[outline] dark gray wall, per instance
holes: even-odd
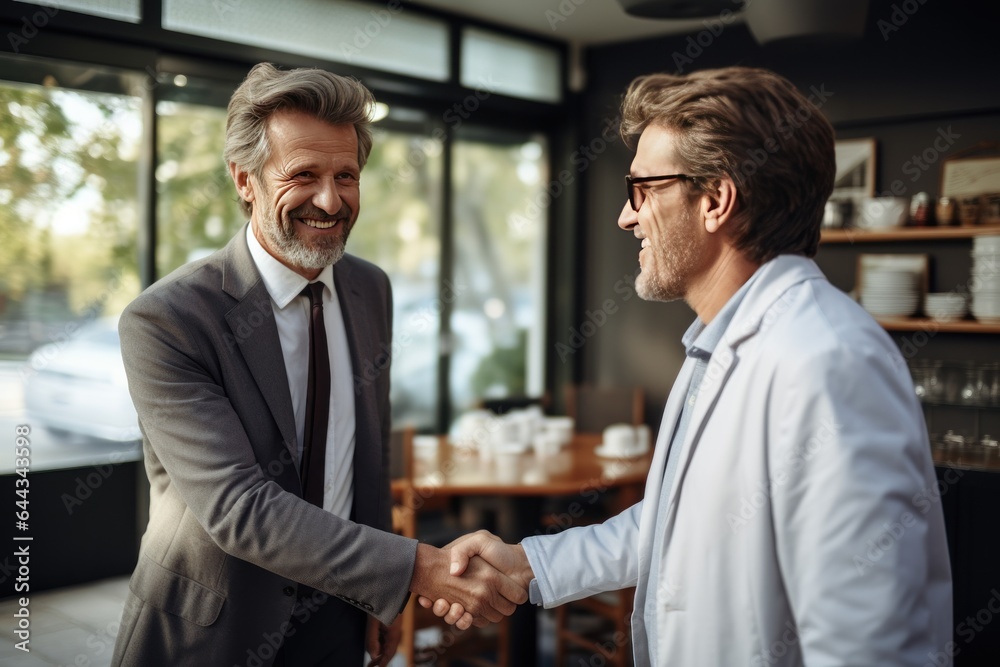
[[[580,146],[589,144],[594,154],[585,175],[578,230],[586,246],[578,275],[582,294],[577,305],[576,327],[555,331],[554,344],[584,341],[558,363],[574,364],[575,375],[585,382],[641,385],[647,392],[647,421],[657,426],[665,399],[684,356],[679,339],[695,315],[684,303],[657,304],[640,301],[632,292],[631,279],[637,267],[638,241],[615,225],[625,199],[623,182],[632,154],[618,139],[603,146],[602,127],[616,114],[621,95],[630,80],[643,73],[699,69],[736,65],[767,67],[782,74],[806,92],[814,85],[832,94],[822,108],[837,128],[839,138],[874,137],[878,140],[877,191],[888,189],[894,180],[902,179],[906,196],[924,190],[937,197],[940,177],[940,158],[914,180],[906,162],[932,144],[940,128],[960,135],[943,157],[984,140],[1000,140],[1000,39],[996,37],[1000,14],[992,2],[873,0],[864,39],[848,44],[786,44],[759,46],[744,25],[730,23],[717,36],[704,32],[699,54],[696,34],[590,49],[586,58],[588,77]],[[968,276],[970,241],[945,241],[934,243],[822,246],[818,261],[834,283],[846,290],[852,289],[857,252],[929,252],[933,257],[935,289],[947,290]],[[919,353],[928,358],[1000,358],[997,336],[937,334]],[[892,31],[894,6],[899,29]],[[600,311],[615,311],[602,319]]]

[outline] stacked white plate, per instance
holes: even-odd
[[[972,275],[970,281],[970,291],[972,295],[971,310],[974,317],[978,320],[990,323],[1000,322],[1000,235],[978,236],[974,240],[972,255]]]
[[[966,295],[955,292],[944,292],[940,293],[928,293],[925,298],[924,312],[928,317],[940,321],[954,321],[962,318],[968,313],[968,300]]]
[[[868,312],[877,317],[906,317],[914,314],[920,305],[920,296],[918,286],[918,276],[916,272],[898,269],[874,268],[865,272],[861,295],[861,303]]]

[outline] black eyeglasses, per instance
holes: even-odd
[[[683,174],[650,176],[634,178],[629,175],[625,176],[627,191],[627,198],[633,210],[638,211],[644,202],[645,196],[645,190],[637,185],[643,183],[654,181],[671,179],[686,180],[695,180],[696,177]]]

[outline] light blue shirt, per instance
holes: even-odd
[[[748,290],[759,274],[759,269],[727,302],[712,321],[707,325],[697,318],[681,338],[688,356],[695,359],[695,366],[687,392],[686,400],[676,427],[670,441],[662,488],[657,509],[657,531],[665,530],[667,504],[681,449],[701,383],[712,355],[723,338]],[[649,576],[647,602],[642,612],[647,627],[657,627],[657,599],[656,590],[660,584],[656,569]],[[529,586],[529,601],[533,604],[544,604],[538,579],[533,579]],[[650,664],[655,664],[656,646],[656,633],[649,633]],[[523,544],[531,560],[539,559],[542,555],[530,541]],[[665,556],[657,546],[651,562],[658,562]],[[563,563],[560,567],[575,568],[579,563]]]
[[[680,454],[700,387],[712,355],[723,338],[757,273],[753,276],[731,297],[708,326],[697,317],[682,337],[687,356],[696,360],[685,400],[674,432],[670,442],[656,517],[656,535],[665,532],[669,497]],[[658,601],[657,590],[660,584],[657,574],[658,569],[654,567],[648,581],[646,603],[643,611],[646,627],[658,628]],[[658,635],[653,632],[648,635],[650,664],[656,664]],[[663,552],[663,541],[656,541],[650,563],[660,563],[665,556]]]

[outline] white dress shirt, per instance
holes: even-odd
[[[331,401],[324,476],[323,509],[345,519],[350,519],[353,501],[353,464],[355,444],[355,414],[352,364],[339,300],[334,284],[332,266],[326,266],[314,282],[323,282],[323,307],[331,369]],[[309,281],[280,262],[266,251],[253,234],[252,225],[247,226],[247,241],[250,252],[270,296],[284,361],[294,413],[298,458],[301,462],[305,422],[309,351],[310,307],[308,297],[300,294]]]

